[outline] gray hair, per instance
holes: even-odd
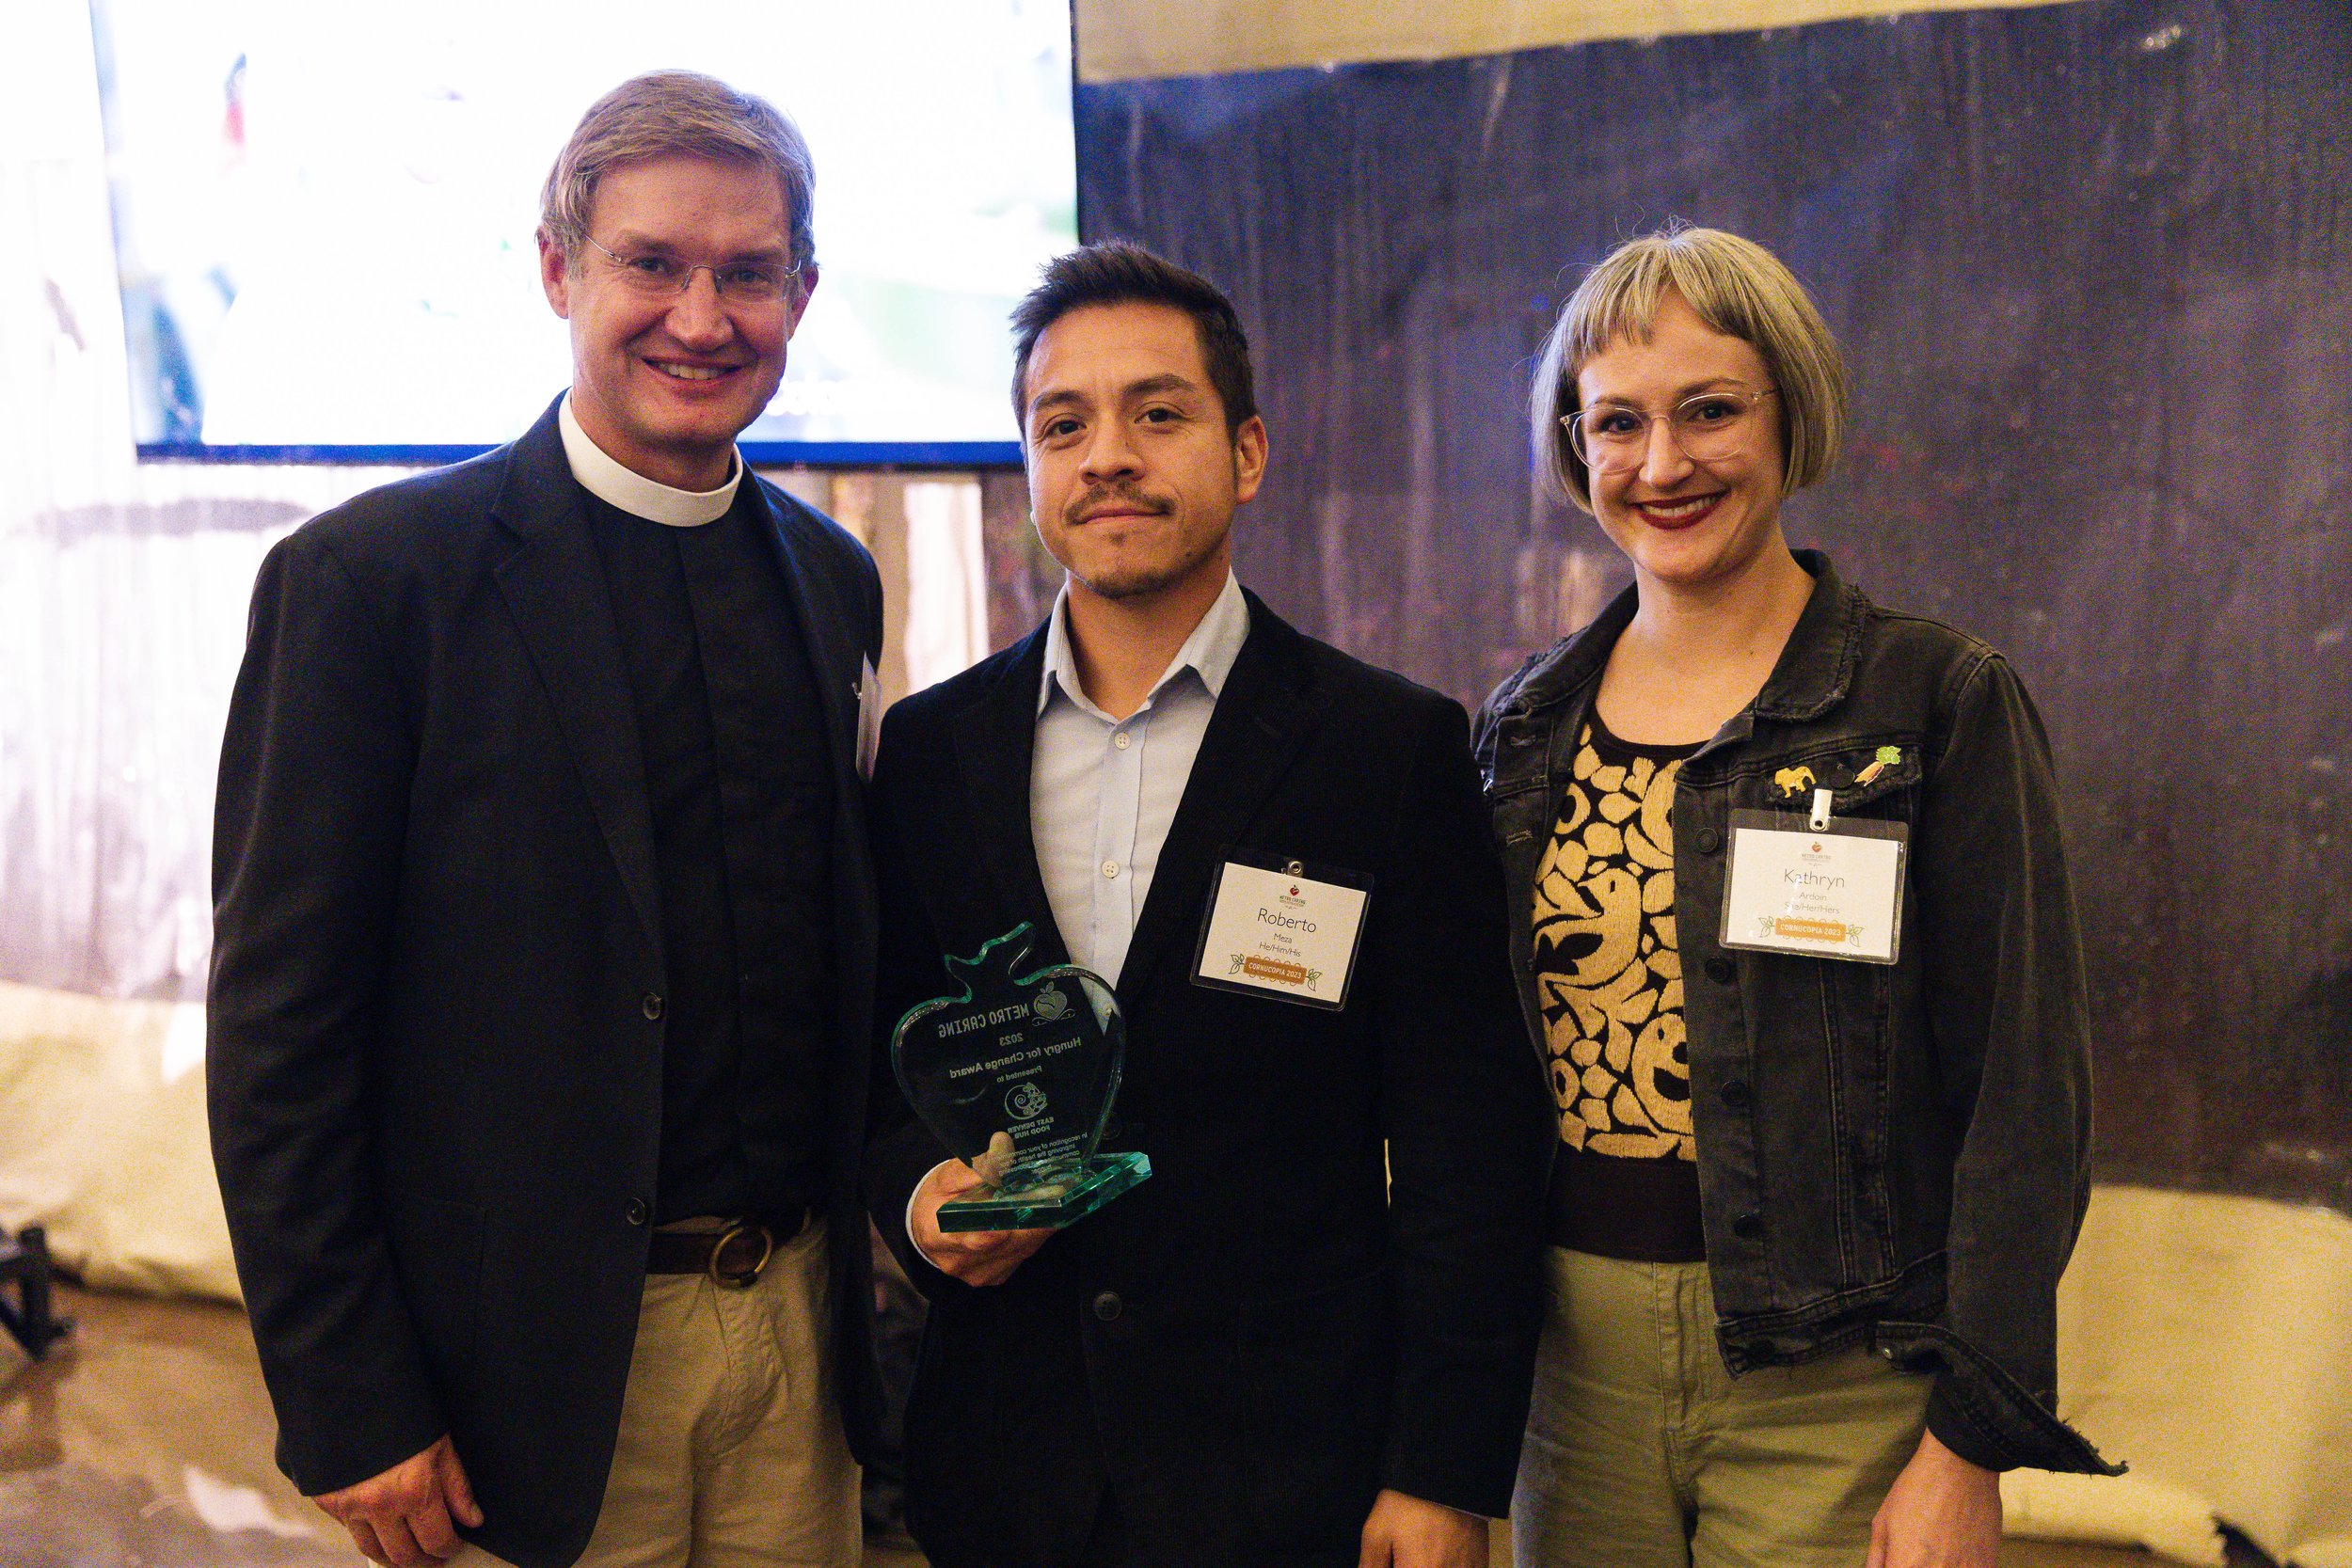
[[[1836,342],[1803,286],[1780,261],[1753,241],[1721,230],[1677,223],[1620,245],[1584,276],[1550,330],[1533,378],[1530,400],[1531,435],[1538,467],[1556,493],[1590,513],[1589,478],[1560,420],[1580,409],[1577,375],[1585,362],[1621,338],[1647,341],[1662,292],[1672,289],[1710,329],[1745,341],[1759,353],[1777,389],[1784,458],[1783,496],[1817,482],[1828,471],[1840,447],[1846,414],[1846,377]]]
[[[779,181],[787,213],[791,259],[802,267],[813,261],[813,164],[805,140],[790,119],[766,101],[705,74],[677,70],[639,74],[612,90],[589,108],[557,157],[542,190],[542,230],[568,261],[576,260],[588,234],[588,219],[596,189],[605,173],[625,165],[677,153],[754,165],[772,171]]]

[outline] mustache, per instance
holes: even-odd
[[[1136,511],[1158,515],[1169,510],[1167,500],[1152,497],[1125,483],[1104,486],[1093,486],[1064,508],[1065,519],[1073,522],[1083,521],[1094,513],[1111,510]]]

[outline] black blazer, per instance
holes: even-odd
[[[1152,1179],[1051,1241],[1000,1288],[965,1288],[908,1257],[932,1306],[905,1425],[912,1525],[938,1568],[1068,1563],[1109,1483],[1139,1561],[1181,1565],[1353,1562],[1365,1513],[1381,1486],[1489,1515],[1505,1512],[1515,1472],[1540,1316],[1540,1207],[1551,1133],[1548,1100],[1520,1023],[1506,958],[1501,882],[1459,705],[1301,636],[1250,597],[1251,630],[1224,688],[1164,848],[1117,990],[1131,1031],[1117,1143],[1150,1153]],[[1038,963],[1065,960],[1033,852],[1027,800],[1044,630],[961,675],[896,705],[885,718],[875,782],[877,851],[884,888],[882,1033],[908,1005],[946,990],[940,951],[967,955],[1024,919],[1039,930]],[[1358,970],[1343,1012],[1193,985],[1190,981],[1212,873],[1231,848],[1351,869],[1375,879]],[[878,1223],[898,1249],[911,1190],[944,1152],[918,1123],[881,1135],[866,1162]]]
[[[261,571],[224,742],[215,828],[215,941],[208,1010],[212,1138],[241,1281],[280,1427],[279,1463],[306,1494],[348,1486],[452,1434],[486,1519],[474,1539],[524,1568],[559,1568],[578,1558],[596,1517],[610,1465],[644,1280],[660,1130],[664,964],[643,758],[607,588],[550,409],[520,441],[464,464],[370,492],[309,522],[271,551]],[[842,1051],[833,1085],[830,1212],[839,1382],[855,1444],[871,1425],[870,1253],[855,1180],[864,1133],[876,911],[858,756],[860,669],[881,645],[880,581],[866,552],[841,530],[769,484],[759,482],[818,683],[835,775],[834,931]]]

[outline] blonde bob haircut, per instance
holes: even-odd
[[[1846,414],[1846,386],[1840,353],[1812,300],[1786,266],[1762,246],[1730,232],[1676,223],[1622,244],[1587,273],[1564,307],[1545,343],[1530,389],[1531,432],[1538,468],[1554,493],[1588,513],[1593,510],[1588,476],[1561,421],[1581,409],[1577,377],[1583,364],[1621,338],[1647,342],[1662,293],[1673,290],[1712,330],[1740,339],[1757,350],[1777,392],[1786,496],[1822,478],[1838,453]]]
[[[677,153],[754,166],[771,171],[779,181],[788,216],[791,261],[803,268],[813,261],[813,164],[806,142],[793,122],[764,99],[739,91],[708,75],[683,70],[644,73],[623,83],[590,106],[557,157],[542,190],[541,229],[571,265],[578,263],[597,184],[606,173],[623,166]]]

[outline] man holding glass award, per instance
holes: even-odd
[[[1509,977],[1499,874],[1459,705],[1300,635],[1236,584],[1230,565],[1232,514],[1256,492],[1268,453],[1239,322],[1216,286],[1134,246],[1110,244],[1063,256],[1016,312],[1015,396],[1038,532],[1069,578],[1046,625],[966,673],[898,704],[885,720],[873,785],[883,918],[881,1008],[910,1111],[868,1149],[868,1186],[878,1221],[932,1305],[905,1427],[912,1525],[936,1567],[1266,1563],[1475,1568],[1511,1493],[1538,1324],[1541,1197],[1550,1123]]]

